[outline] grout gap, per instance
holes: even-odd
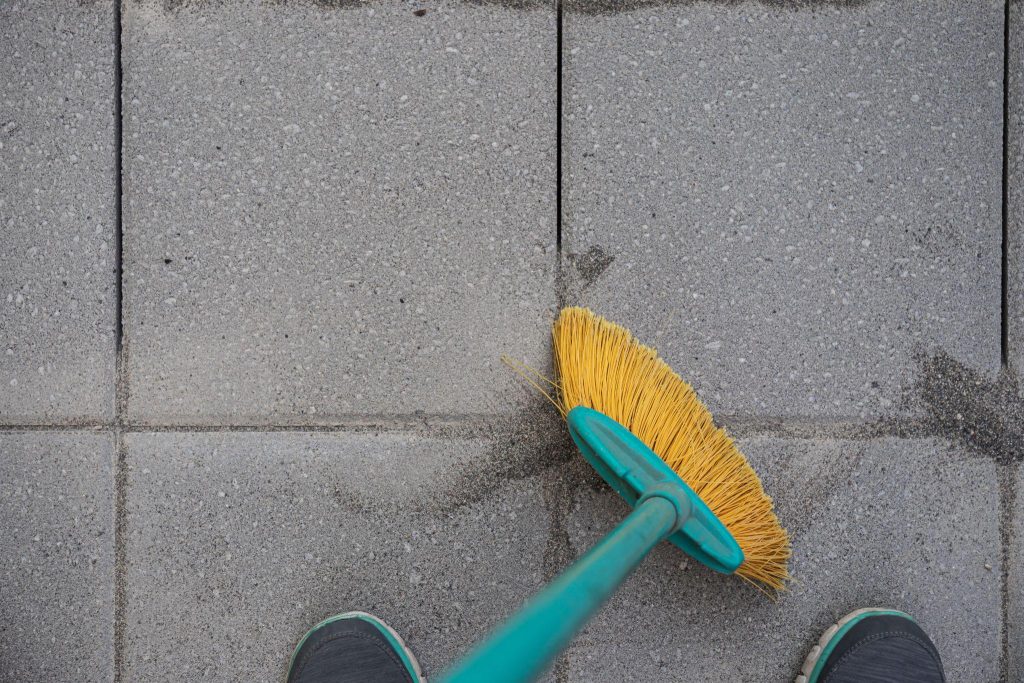
[[[561,255],[563,243],[562,206],[562,120],[563,110],[562,93],[563,89],[562,76],[563,65],[562,61],[563,39],[563,13],[562,0],[556,0],[556,120],[555,124],[556,140],[556,244],[559,257]]]
[[[126,635],[126,593],[127,589],[125,577],[127,554],[125,536],[127,520],[127,450],[125,442],[125,434],[118,430],[114,434],[114,569],[113,622],[113,683],[120,683],[125,680],[124,652]]]
[[[1008,682],[1010,673],[1010,646],[1009,633],[1011,626],[1009,622],[1009,605],[1011,597],[1009,582],[1010,578],[1011,548],[1013,541],[1013,519],[1016,496],[1016,481],[1017,464],[1012,462],[998,463],[999,533],[1001,549],[1000,576],[1001,581],[1000,592],[1000,606],[1001,618],[999,663],[1000,681]]]
[[[113,5],[114,53],[114,72],[115,212],[114,223],[115,241],[115,336],[114,437],[114,472],[113,529],[114,558],[113,575],[113,682],[120,683],[125,680],[124,652],[126,631],[126,582],[125,578],[126,550],[127,455],[125,441],[124,419],[126,406],[125,353],[123,314],[124,305],[123,288],[124,275],[123,256],[124,235],[123,230],[123,120],[122,99],[123,93],[122,0],[115,0]]]
[[[147,423],[143,422],[40,424],[14,424],[0,425],[0,433],[35,432],[109,431],[121,436],[136,433],[227,433],[236,432],[267,433],[287,432],[294,433],[402,433],[487,435],[510,418],[508,414],[480,415],[411,414],[407,415],[351,415],[339,417],[338,421],[315,424],[289,423]],[[715,419],[715,424],[726,429],[732,437],[739,439],[765,437],[808,439],[864,440],[878,438],[917,438],[944,437],[928,420],[910,417],[869,421],[834,419],[821,420],[764,416],[723,415]]]
[[[124,393],[122,389],[124,336],[123,321],[123,184],[122,173],[123,140],[122,85],[121,0],[117,0],[114,4],[115,39],[114,70],[114,116],[115,172],[114,185],[116,194],[114,223],[115,297],[115,422],[120,424],[124,409]]]
[[[1010,62],[1011,0],[1004,0],[1003,66],[1001,212],[1001,338],[1000,342],[1001,364],[1004,372],[1012,369],[1010,365],[1009,262],[1009,180],[1010,120]],[[1000,613],[1001,618],[999,664],[1000,681],[1008,681],[1011,672],[1009,622],[1011,545],[1013,541],[1013,520],[1016,491],[1015,484],[1017,465],[1012,462],[998,463],[999,535],[1001,544],[1000,581]]]
[[[556,115],[555,126],[556,148],[555,153],[556,183],[556,301],[559,309],[566,305],[566,295],[563,268],[563,209],[562,204],[563,182],[562,142],[563,91],[563,0],[555,0],[556,16]]]
[[[1005,0],[1004,5],[1003,68],[1003,99],[1001,207],[1001,227],[1002,231],[1001,248],[1001,313],[1000,317],[1001,337],[1000,341],[1001,363],[1004,369],[1009,368],[1009,278],[1008,274],[1009,228],[1009,114],[1010,79],[1009,75],[1010,59],[1010,0]]]

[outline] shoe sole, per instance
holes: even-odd
[[[895,615],[914,620],[910,616],[900,611],[884,608],[863,608],[851,612],[826,629],[824,633],[819,637],[817,644],[813,646],[805,659],[800,673],[796,678],[794,683],[815,683],[822,667],[841,637],[858,622],[864,618],[874,615]]]
[[[353,611],[333,616],[323,620],[310,629],[300,640],[293,651],[286,676],[290,675],[296,656],[306,641],[314,632],[327,625],[343,619],[359,619],[369,622],[384,632],[385,636],[399,653],[407,669],[416,683],[427,683],[417,658],[398,633],[385,622],[377,617],[368,613],[360,611]]]

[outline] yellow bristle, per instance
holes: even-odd
[[[683,479],[723,523],[741,547],[746,558],[736,573],[754,584],[781,591],[789,577],[786,564],[791,553],[788,535],[781,525],[755,471],[724,430],[714,425],[712,416],[689,385],[662,360],[653,349],[638,342],[629,331],[583,308],[564,308],[553,328],[555,362],[559,378],[555,402],[563,415],[580,404],[613,418],[642,440]]]

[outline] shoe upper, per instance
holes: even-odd
[[[944,683],[945,679],[941,662],[937,649],[919,625],[908,617],[888,614],[870,615],[859,621],[842,636],[829,655],[817,679],[821,683]]]
[[[414,678],[396,648],[377,624],[360,618],[343,618],[323,623],[308,634],[295,653],[287,681],[293,683],[416,683]]]

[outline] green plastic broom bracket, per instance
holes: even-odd
[[[566,415],[570,434],[583,455],[606,482],[633,507],[655,494],[674,502],[683,520],[682,526],[669,536],[668,540],[705,565],[721,573],[733,573],[742,564],[744,556],[737,542],[722,523],[699,497],[667,464],[634,434],[614,420],[593,409],[578,405]]]

